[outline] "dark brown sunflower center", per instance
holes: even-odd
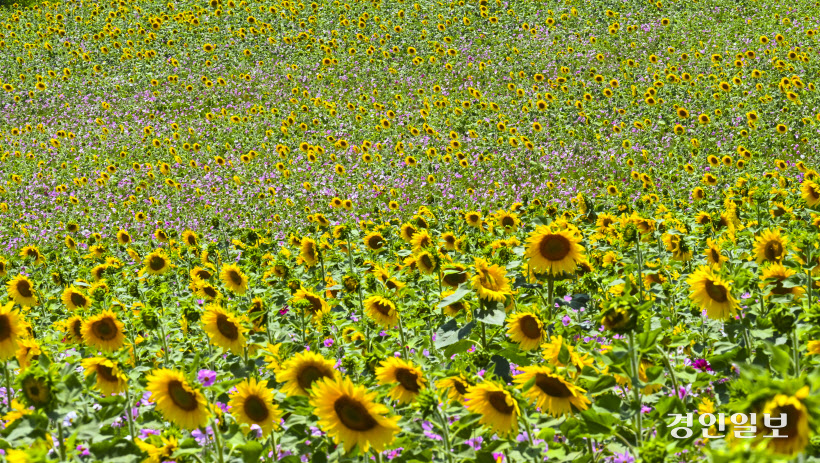
[[[538,321],[534,316],[530,315],[526,315],[520,319],[519,324],[521,331],[527,338],[534,339],[540,339],[542,334]]]
[[[563,398],[570,397],[572,394],[570,390],[564,382],[557,378],[552,377],[542,373],[538,373],[536,376],[535,385],[547,395],[552,397]]]
[[[311,296],[306,296],[306,300],[308,300],[309,301],[311,305],[311,309],[310,309],[313,313],[317,313],[321,311],[322,306],[321,301],[319,298]]]
[[[571,249],[569,240],[565,237],[561,235],[548,235],[542,239],[539,246],[539,250],[541,255],[548,260],[553,261],[559,261],[565,258],[569,254]]]
[[[378,426],[377,422],[362,403],[348,396],[343,396],[334,401],[334,409],[339,419],[344,426],[349,429],[358,432],[367,432]]]
[[[196,237],[192,235],[189,235],[187,238],[187,243],[192,246],[196,244]]]
[[[778,407],[771,412],[771,417],[779,419],[781,414],[786,414],[785,426],[781,431],[783,436],[795,437],[800,433],[798,428],[801,415],[801,411],[791,404]]]
[[[165,259],[160,256],[152,256],[149,261],[149,265],[150,269],[154,271],[158,271],[164,268],[166,264],[166,263]]]
[[[107,382],[117,382],[118,378],[113,374],[113,368],[106,366],[102,365],[98,365],[96,369],[97,376]]]
[[[459,394],[463,395],[467,393],[467,385],[461,382],[461,381],[456,380],[452,382],[454,387],[458,392]]]
[[[314,365],[309,365],[304,368],[298,373],[297,377],[297,381],[300,387],[305,390],[309,389],[314,382],[322,378],[329,377],[326,373],[316,366]]]
[[[237,327],[233,322],[229,320],[227,316],[223,314],[218,314],[216,321],[216,326],[219,332],[226,338],[232,341],[238,339],[239,335],[239,331]]]
[[[207,280],[211,278],[211,273],[206,270],[199,270],[197,273],[197,275],[200,279]]]
[[[241,286],[243,282],[243,280],[241,276],[238,272],[234,270],[230,270],[228,273],[228,276],[230,280],[234,285]]]
[[[446,235],[444,238],[444,240],[447,244],[452,245],[454,245],[455,241],[456,241],[455,236],[451,235]]]
[[[31,285],[27,280],[22,280],[17,282],[16,288],[18,293],[22,296],[28,298],[33,295]]]
[[[720,254],[719,253],[716,249],[712,248],[711,247],[710,251],[713,262],[719,262],[720,258]]]
[[[314,248],[312,244],[309,244],[305,249],[305,254],[308,259],[311,260],[315,259],[315,252]]]
[[[726,287],[720,284],[716,284],[710,280],[706,280],[705,285],[705,289],[710,298],[716,302],[721,303],[728,301],[728,291]]]
[[[117,327],[115,323],[109,316],[100,320],[96,321],[92,324],[92,332],[94,333],[95,337],[104,341],[108,341],[113,339],[117,336],[118,332]]]
[[[49,390],[47,386],[35,378],[29,378],[23,385],[26,396],[35,406],[43,404],[49,401]]]
[[[373,305],[374,309],[384,316],[389,316],[392,309],[392,307],[388,304],[381,302],[375,302]]]
[[[514,406],[507,404],[507,395],[503,392],[499,391],[495,391],[488,394],[487,399],[493,408],[500,413],[507,415],[512,414],[514,410]]]
[[[267,405],[259,396],[250,396],[245,399],[243,410],[244,409],[245,414],[253,421],[258,422],[264,422],[269,417],[270,413]]]
[[[613,220],[609,218],[604,218],[602,221],[602,227],[606,228],[607,227],[613,223]]]
[[[130,236],[126,234],[122,234],[120,237],[122,242],[125,243],[131,242],[130,241]]]
[[[506,227],[510,227],[514,226],[515,222],[515,221],[512,217],[508,216],[504,216],[501,221],[502,226]]]
[[[792,288],[785,288],[782,283],[785,278],[780,276],[776,277],[776,282],[771,290],[771,293],[777,295],[784,295],[792,293]]]
[[[77,307],[85,307],[85,306],[87,302],[86,298],[81,294],[76,292],[72,292],[70,296],[70,300],[73,305]]]
[[[475,214],[472,214],[468,216],[468,220],[470,223],[474,223],[478,222],[479,218],[479,216]]]
[[[419,261],[420,259],[421,264],[426,268],[432,268],[434,265],[433,261],[429,254],[424,253],[426,254],[421,255]]]
[[[3,342],[11,337],[12,331],[11,321],[8,315],[2,315],[0,318],[0,342]]]
[[[213,299],[217,296],[217,292],[215,288],[211,285],[207,285],[202,288],[203,291],[208,297]]]
[[[443,279],[445,283],[451,286],[457,287],[459,285],[467,281],[467,275],[462,271],[458,273],[453,273],[445,275]]]
[[[419,376],[414,372],[408,369],[398,369],[396,372],[396,379],[401,385],[405,389],[409,391],[414,393],[419,392],[420,388],[417,380]]]
[[[169,396],[175,405],[185,411],[189,412],[198,409],[198,404],[197,399],[195,394],[186,390],[181,381],[175,380],[168,383],[167,390]]]
[[[82,325],[82,321],[78,319],[73,322],[71,326],[71,329],[73,333],[76,338],[81,340],[82,338],[82,333],[81,329]]]
[[[783,252],[783,246],[780,242],[776,240],[772,240],[765,245],[764,252],[765,259],[769,261],[775,261],[780,259]]]
[[[368,246],[373,249],[378,249],[382,246],[384,242],[381,236],[374,236],[370,238],[368,242]]]

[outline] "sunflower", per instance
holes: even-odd
[[[820,204],[820,185],[814,181],[808,180],[804,180],[801,186],[801,196],[806,202],[809,207],[813,207]]]
[[[491,382],[484,383],[471,387],[465,396],[465,405],[470,412],[481,415],[479,423],[487,425],[502,437],[518,431],[518,417],[520,410],[517,401],[501,386]]]
[[[257,425],[262,429],[263,437],[267,436],[276,428],[278,429],[281,418],[280,410],[273,401],[274,392],[266,387],[263,382],[259,382],[254,378],[250,378],[237,385],[235,391],[231,396],[228,405],[232,414],[240,425]]]
[[[731,293],[731,288],[728,282],[724,280],[713,272],[711,268],[707,266],[701,266],[698,270],[691,274],[687,279],[687,283],[690,287],[690,299],[703,309],[706,309],[708,318],[719,319],[727,319],[734,315],[738,307],[738,302]]]
[[[426,381],[420,368],[411,363],[395,357],[391,357],[382,362],[375,372],[380,385],[394,385],[389,393],[390,397],[402,404],[407,404],[413,402],[425,386]]]
[[[95,357],[82,360],[81,364],[84,370],[84,375],[87,377],[96,372],[96,388],[105,395],[111,395],[125,392],[127,385],[127,378],[116,362],[102,357]]]
[[[185,230],[182,235],[182,241],[185,245],[190,246],[198,246],[198,239],[196,233],[190,230]]]
[[[118,320],[116,314],[109,309],[101,313],[86,320],[83,324],[81,329],[82,337],[86,344],[99,350],[105,352],[112,352],[117,350],[123,346],[125,338],[124,331],[124,324]]]
[[[394,327],[398,323],[399,315],[395,303],[386,297],[375,295],[366,299],[363,304],[365,309],[365,313],[379,325],[388,329]]]
[[[284,363],[277,378],[278,381],[285,383],[280,390],[289,396],[308,396],[311,389],[316,381],[325,378],[335,379],[338,375],[334,367],[334,362],[325,358],[321,355],[317,353],[309,351],[298,353]]]
[[[504,229],[508,233],[512,233],[516,232],[521,222],[520,221],[515,213],[501,210],[496,215],[496,221],[500,227]]]
[[[191,282],[194,286],[194,290],[196,295],[210,301],[219,299],[223,296],[218,289],[208,282],[197,279]]]
[[[755,240],[754,247],[754,252],[758,263],[769,262],[780,262],[787,255],[788,238],[781,235],[780,229],[767,229],[760,234]]]
[[[83,340],[82,332],[83,320],[81,316],[77,315],[72,317],[65,321],[64,325],[67,339],[71,342],[78,344],[82,344]]]
[[[452,402],[463,403],[464,398],[472,384],[463,374],[458,374],[460,375],[445,378],[436,382],[436,386],[438,389],[447,391],[448,399]]]
[[[482,224],[482,217],[480,212],[474,211],[469,211],[464,214],[464,219],[469,226],[476,228],[480,228]]]
[[[69,310],[73,311],[79,308],[86,308],[90,306],[90,302],[87,296],[81,293],[78,289],[73,286],[70,286],[63,291],[62,298],[62,302]]]
[[[121,229],[117,232],[116,236],[117,240],[120,245],[129,245],[132,241],[132,239],[130,235],[126,230]]]
[[[367,453],[370,448],[380,452],[393,441],[395,436],[400,430],[398,423],[400,417],[387,417],[388,409],[385,405],[376,402],[376,392],[368,392],[364,386],[355,385],[346,377],[324,379],[315,386],[310,402],[315,408],[314,414],[319,418],[319,425],[337,445],[344,445],[345,452],[350,452],[356,445],[362,453]]]
[[[536,313],[524,312],[520,312],[507,319],[508,328],[507,333],[513,342],[517,343],[522,350],[532,350],[538,348],[544,340],[547,335],[542,322]]]
[[[29,369],[20,375],[18,379],[19,383],[19,388],[22,392],[22,401],[27,405],[32,406],[36,409],[51,409],[56,404],[54,398],[54,382],[52,377],[49,372],[38,366],[37,367]]]
[[[39,265],[45,261],[45,258],[36,246],[30,245],[31,246],[26,246],[21,249],[19,256],[25,259],[31,259],[35,265]]]
[[[424,250],[415,256],[415,262],[418,269],[421,273],[427,275],[431,274],[435,271],[436,265],[436,259],[428,250]]]
[[[315,321],[320,320],[324,315],[330,311],[330,307],[326,300],[319,295],[301,288],[293,295],[292,300],[293,304],[298,305],[304,304],[304,307]]]
[[[230,264],[223,267],[220,273],[220,279],[226,287],[238,295],[244,295],[248,288],[248,278],[236,264]]]
[[[442,283],[447,286],[454,289],[458,288],[462,284],[466,282],[470,277],[466,266],[461,264],[450,264],[443,267]]]
[[[443,247],[447,250],[456,250],[456,245],[458,240],[454,233],[446,232],[441,235],[440,239],[443,243]]]
[[[777,394],[766,402],[763,409],[763,415],[767,414],[786,426],[779,429],[782,437],[768,440],[768,449],[774,453],[786,456],[793,456],[802,451],[809,443],[810,431],[808,422],[809,418],[809,411],[803,401],[808,396],[809,390],[807,385],[793,396],[782,394]],[[759,437],[770,435],[776,430],[768,428],[763,423],[759,432]],[[785,414],[785,420],[779,420],[779,416]]]
[[[26,335],[24,327],[18,312],[13,310],[14,302],[9,302],[0,308],[0,360],[8,360],[14,356],[18,348],[18,339]]]
[[[433,243],[433,239],[425,228],[419,231],[411,238],[410,243],[414,252],[418,252],[425,248],[429,247]]]
[[[728,261],[728,258],[722,254],[720,246],[716,242],[710,238],[707,238],[707,247],[705,251],[706,261],[711,265],[719,267],[724,263],[722,262]]]
[[[38,360],[40,355],[42,354],[42,350],[37,340],[32,338],[20,338],[17,343],[18,348],[15,354],[18,363],[22,372],[24,371],[30,366],[32,361]]]
[[[543,224],[535,229],[529,236],[527,240],[529,244],[525,254],[529,259],[529,265],[535,270],[541,272],[547,270],[554,275],[564,272],[574,273],[578,262],[583,256],[584,249],[579,244],[581,240],[566,230],[554,230]]]
[[[256,333],[262,331],[267,326],[268,314],[265,308],[264,303],[261,298],[257,297],[252,299],[251,306],[248,310],[247,315],[253,325],[253,329]]]
[[[535,403],[538,408],[554,417],[560,417],[566,414],[571,414],[575,411],[583,411],[589,407],[590,401],[584,395],[586,391],[574,385],[554,372],[547,366],[535,365],[521,368],[521,373],[514,377],[514,381],[520,388],[529,382],[534,381],[531,387],[523,392],[524,397]]]
[[[241,355],[246,344],[245,332],[248,330],[241,324],[240,319],[235,316],[216,304],[210,304],[205,307],[201,321],[203,329],[208,335],[212,343],[237,355]]]
[[[412,224],[408,222],[402,225],[400,230],[400,235],[403,240],[410,243],[417,232],[416,227]]]
[[[480,299],[493,301],[504,302],[506,297],[511,291],[506,275],[506,268],[496,265],[490,266],[488,262],[480,257],[475,259],[476,274],[472,280],[472,286],[477,292]]]
[[[146,442],[138,438],[134,439],[134,442],[140,450],[149,455],[142,463],[161,463],[170,459],[175,451],[179,448],[179,444],[177,438],[172,436],[167,437],[161,437],[162,446],[156,446]]]
[[[163,250],[158,249],[146,256],[143,262],[145,266],[142,271],[151,275],[160,275],[165,273],[170,269],[171,265],[167,256]]]
[[[33,283],[27,276],[22,275],[18,275],[8,282],[7,286],[7,290],[10,298],[16,303],[23,306],[36,306],[38,302]]]
[[[792,295],[796,299],[800,299],[806,291],[800,286],[795,286],[787,288],[783,286],[783,282],[790,277],[796,274],[795,270],[785,267],[780,263],[773,263],[762,269],[762,279],[764,282],[760,284],[761,289],[765,289],[767,286],[771,286],[768,296]]]
[[[368,234],[364,237],[363,241],[367,248],[373,251],[378,251],[382,249],[386,243],[383,236],[378,232],[373,232]]]
[[[197,389],[192,388],[181,372],[168,369],[161,369],[153,372],[147,376],[147,385],[146,390],[151,393],[151,400],[156,402],[156,409],[160,411],[167,420],[172,422],[181,428],[191,430],[206,426],[210,415],[204,395]]]
[[[304,237],[300,243],[300,257],[305,264],[309,267],[315,266],[318,262],[318,252],[317,245],[315,240],[309,237]]]

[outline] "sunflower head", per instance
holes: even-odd
[[[18,378],[18,382],[23,402],[40,410],[53,410],[57,405],[57,401],[55,393],[53,376],[50,371],[45,369],[39,365],[26,369]]]

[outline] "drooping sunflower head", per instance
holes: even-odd
[[[446,391],[448,399],[453,402],[462,402],[469,389],[473,384],[462,374],[446,378],[438,381],[436,384],[437,389]]]
[[[83,320],[81,316],[76,315],[65,321],[65,330],[67,339],[71,342],[78,344],[82,344],[83,340],[82,329],[83,324]]]
[[[147,376],[147,391],[151,392],[151,400],[156,402],[156,407],[163,415],[167,419],[183,429],[191,430],[206,426],[210,415],[204,395],[197,389],[193,388],[181,372],[168,369],[161,369],[153,372]]]
[[[325,378],[336,378],[338,374],[334,367],[335,363],[314,352],[307,351],[296,354],[283,365],[279,374],[277,380],[285,383],[281,390],[289,396],[299,395],[304,396],[308,396],[311,389],[316,381]]]
[[[532,386],[524,392],[524,396],[534,403],[543,411],[555,417],[560,417],[566,414],[572,414],[573,412],[586,410],[591,402],[584,395],[585,391],[553,371],[550,367],[537,365],[521,368],[522,373],[515,376],[515,383],[521,386],[533,381]]]
[[[400,234],[403,240],[410,243],[417,232],[417,228],[411,223],[406,223],[401,226],[401,232]]]
[[[696,271],[692,273],[686,281],[690,287],[690,299],[697,304],[700,308],[706,309],[708,318],[719,319],[726,319],[734,315],[738,307],[738,303],[732,294],[730,283],[714,273],[708,266],[702,266]]]
[[[330,307],[327,301],[319,295],[301,288],[292,296],[292,303],[308,313],[314,321],[320,320],[324,315],[330,311]]]
[[[318,263],[318,251],[316,241],[308,237],[306,237],[301,240],[300,245],[300,257],[308,267],[312,267]]]
[[[89,318],[83,324],[81,330],[82,338],[86,344],[104,352],[112,352],[117,350],[123,346],[125,338],[124,331],[124,324],[117,319],[117,315],[110,309]]]
[[[780,296],[791,295],[798,299],[806,292],[801,286],[784,287],[784,281],[795,274],[795,270],[783,266],[782,263],[774,262],[762,269],[762,278],[764,282],[760,284],[761,289],[765,289],[768,285],[770,289],[768,296]]]
[[[482,258],[475,258],[476,275],[472,279],[472,285],[481,299],[500,302],[504,302],[511,289],[506,274],[506,268],[500,266],[496,264],[491,265]]]
[[[376,376],[380,384],[385,385],[393,385],[389,393],[390,397],[404,404],[413,402],[425,386],[426,381],[420,368],[408,362],[398,358],[391,357],[381,363],[380,367],[376,368]]]
[[[457,288],[468,280],[470,276],[465,265],[461,264],[451,264],[444,266],[443,271],[442,283],[451,288]]]

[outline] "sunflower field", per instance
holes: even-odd
[[[77,0],[2,4],[0,14],[0,462],[284,462],[509,463],[550,461],[583,463],[820,461],[820,119],[819,2],[767,0],[521,0],[365,1],[317,0]]]

